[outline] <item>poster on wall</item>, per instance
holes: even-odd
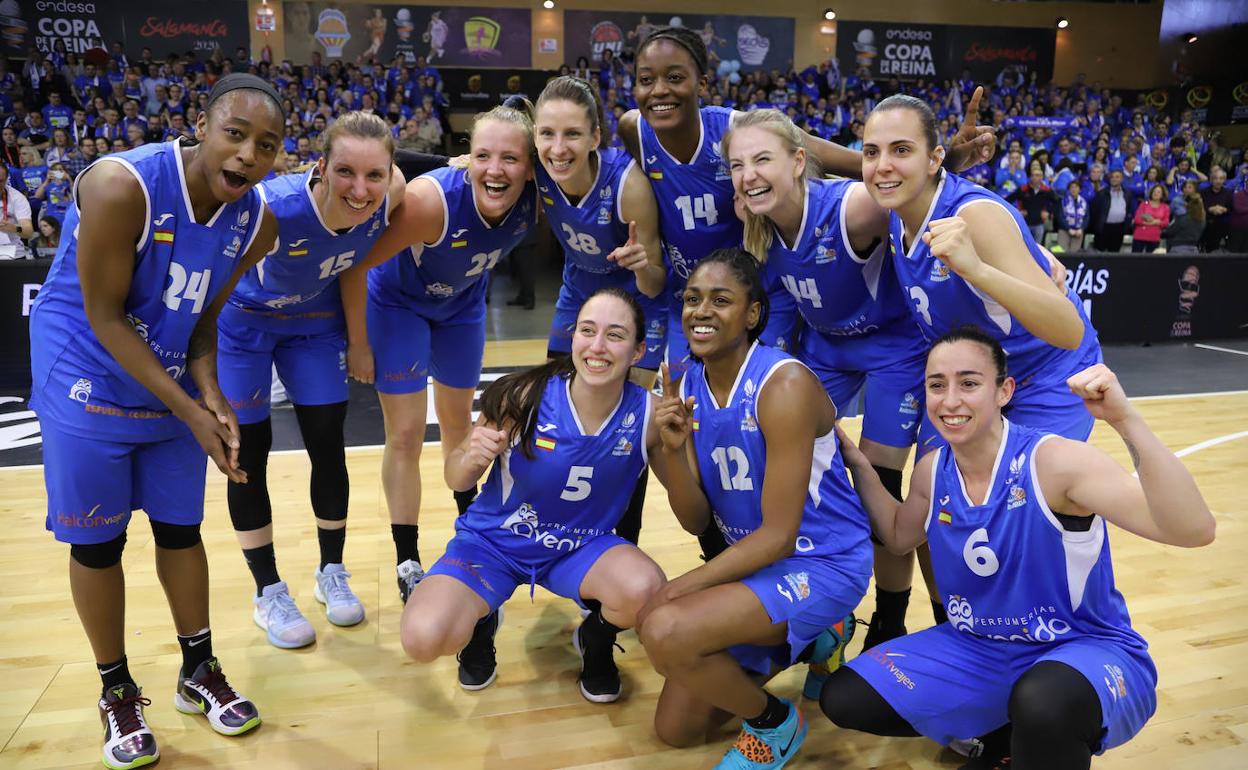
[[[294,1],[288,0],[283,5],[286,56],[295,64],[308,63],[315,51],[326,61],[334,59],[358,61],[374,56],[386,64],[401,55],[413,64],[417,56],[424,56],[430,64],[441,66],[504,67],[531,67],[531,16],[530,9],[385,5],[378,6]]]
[[[226,55],[232,55],[237,46],[249,46],[248,13],[246,0],[184,0],[175,3],[162,0],[90,0],[83,2],[55,2],[51,0],[36,0],[20,3],[16,0],[1,0],[0,5],[0,36],[5,56],[25,58],[31,46],[42,52],[52,51],[58,42],[69,52],[82,53],[92,48],[108,47],[114,42],[121,42],[128,53],[135,54],[148,46],[156,57],[194,50],[207,53],[220,46]]]
[[[641,13],[567,10],[564,14],[564,36],[567,63],[572,63],[583,56],[596,68],[601,62],[604,51],[609,49],[617,56],[626,49],[631,51],[654,30],[662,26],[682,26],[696,31],[707,45],[711,68],[717,68],[721,62],[738,62],[742,71],[786,69],[793,55],[795,19],[774,17],[688,14],[665,12]]]
[[[918,24],[899,22],[861,22],[839,21],[837,27],[837,58],[842,72],[854,72],[863,67],[868,68],[874,78],[886,80],[895,77],[905,80],[921,78],[957,79],[967,70],[972,79],[982,82],[994,81],[1006,69],[1036,72],[1040,82],[1049,82],[1053,73],[1056,32],[1054,28],[1011,28]]]

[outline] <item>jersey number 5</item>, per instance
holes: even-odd
[[[564,501],[577,502],[585,499],[591,494],[591,487],[590,480],[595,469],[591,466],[571,466],[564,490],[559,497]]]

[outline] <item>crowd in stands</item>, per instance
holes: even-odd
[[[999,151],[992,161],[962,173],[1016,203],[1037,238],[1060,250],[1120,251],[1129,236],[1132,251],[1248,251],[1248,159],[1227,147],[1186,109],[1176,116],[1152,108],[1142,96],[1129,106],[1120,95],[1081,80],[1067,86],[1038,83],[1035,74],[1008,68],[992,83],[957,80],[875,81],[866,69],[844,76],[834,59],[799,71],[709,72],[708,103],[744,110],[776,107],[809,133],[860,150],[865,119],[875,103],[893,93],[909,93],[929,101],[937,113],[942,141],[955,134],[974,87],[985,86],[979,122],[998,128]],[[318,137],[338,114],[354,109],[372,111],[388,121],[400,146],[431,153],[448,152],[450,102],[437,69],[422,58],[323,63],[318,53],[309,64],[256,62],[240,47],[231,59],[219,50],[204,60],[192,53],[158,59],[146,48],[133,59],[117,44],[81,57],[62,50],[43,55],[32,49],[19,68],[0,58],[0,258],[54,253],[64,212],[72,202],[72,179],[98,157],[149,143],[190,135],[215,79],[234,71],[250,71],[272,81],[284,98],[287,117],[284,156],[279,158],[278,171],[318,159]],[[601,67],[592,70],[584,59],[561,70],[598,84],[605,111],[605,140],[618,147],[617,122],[633,103],[631,61],[606,50]],[[1020,127],[1017,118],[1057,118],[1058,128]],[[483,104],[459,105],[473,111]]]

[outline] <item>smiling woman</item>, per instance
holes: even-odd
[[[260,261],[278,228],[253,185],[270,171],[280,140],[283,118],[274,88],[252,75],[230,75],[218,81],[195,128],[201,143],[189,147],[183,140],[149,145],[102,159],[81,174],[65,224],[65,238],[31,313],[33,390],[31,402],[41,421],[49,511],[47,527],[70,546],[70,585],[105,687],[98,704],[106,729],[102,760],[109,768],[154,763],[160,752],[143,716],[144,699],[127,668],[123,638],[125,593],[120,561],[131,511],[144,508],[152,524],[159,574],[172,610],[184,658],[174,702],[181,712],[204,714],[215,731],[234,736],[260,724],[257,708],[228,685],[212,652],[208,612],[207,565],[198,529],[203,518],[205,451],[232,482],[247,480],[238,463],[239,433],[235,415],[218,386],[216,372],[216,322],[223,303],[243,272]],[[58,514],[91,511],[84,517]]]
[[[488,273],[536,225],[537,199],[534,182],[531,104],[528,111],[501,106],[478,116],[472,128],[468,168],[443,167],[410,181],[389,225],[363,260],[343,274],[344,287],[367,276],[367,302],[361,302],[355,291],[344,291],[343,299],[351,348],[348,363],[352,376],[377,385],[387,435],[382,478],[394,535],[399,591],[404,600],[423,575],[417,541],[421,486],[419,463],[425,431],[428,377],[434,377],[435,405],[445,448],[456,446],[471,430],[471,404],[480,373],[485,341],[485,303]],[[455,493],[461,513],[475,493],[475,489]]]
[[[312,644],[316,635],[279,577],[273,547],[272,509],[267,488],[266,467],[272,440],[269,399],[271,370],[275,367],[291,399],[312,464],[311,503],[316,519],[320,558],[314,595],[325,604],[328,620],[337,625],[355,625],[364,619],[364,608],[348,585],[343,556],[349,484],[346,468],[343,433],[348,393],[345,360],[348,350],[338,276],[369,251],[389,221],[389,215],[402,199],[404,180],[393,164],[394,141],[384,121],[375,115],[355,111],[339,117],[322,137],[323,158],[305,173],[277,176],[259,188],[278,223],[277,239],[270,244],[264,264],[247,271],[222,315],[219,332],[222,389],[238,415],[242,444],[239,463],[249,477],[248,484],[229,483],[228,498],[231,518],[247,564],[256,582],[254,619],[274,645],[286,649]],[[354,288],[363,304],[364,283],[359,281],[343,290]]]

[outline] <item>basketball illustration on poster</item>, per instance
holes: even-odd
[[[388,21],[384,16],[381,8],[374,8],[371,16],[365,23],[369,36],[370,43],[367,49],[357,57],[357,61],[363,62],[378,54],[385,37],[388,25]]]
[[[414,42],[412,38],[415,27],[412,21],[410,9],[400,8],[395,14],[395,26],[397,38],[395,46],[395,55],[403,57],[404,61],[410,65],[415,63],[416,53]]]

